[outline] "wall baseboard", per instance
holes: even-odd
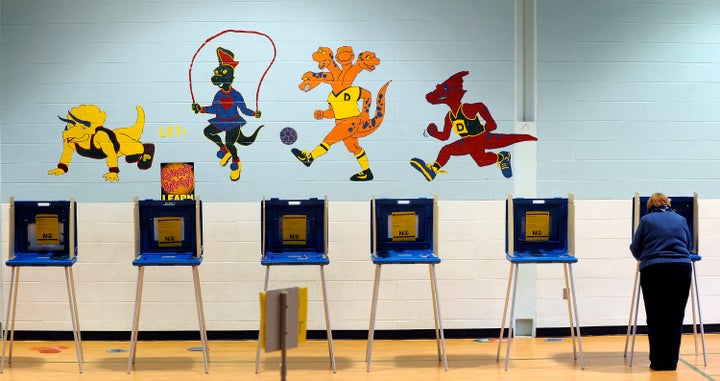
[[[380,340],[434,339],[435,335],[434,329],[419,329],[417,330],[375,330],[375,339]],[[139,331],[139,340],[151,341],[156,340],[170,341],[175,340],[199,340],[199,331]],[[73,331],[18,331],[14,334],[15,340],[73,341]],[[468,339],[495,338],[499,336],[499,328],[490,328],[486,329],[445,329],[444,334],[447,339]],[[82,331],[82,340],[97,341],[130,341],[130,331]],[[257,340],[258,331],[208,331],[208,340]],[[581,336],[625,335],[627,330],[627,326],[590,326],[581,328]],[[368,330],[333,330],[333,338],[337,340],[367,340]],[[536,328],[536,337],[564,337],[569,335],[569,327]],[[308,339],[315,340],[327,339],[326,330],[310,330],[307,334]],[[706,333],[720,333],[720,324],[708,324],[704,326]],[[638,326],[638,334],[647,334],[647,326]],[[683,328],[685,333],[692,333],[692,325],[687,325]]]

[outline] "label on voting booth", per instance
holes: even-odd
[[[547,211],[527,211],[525,220],[526,226],[525,236],[527,241],[548,241],[549,237],[550,221],[550,213]]]
[[[390,216],[390,223],[392,242],[402,241],[416,241],[416,228],[417,220],[415,212],[411,211],[406,211],[404,212],[392,212]]]
[[[59,218],[57,214],[38,214],[35,218],[35,239],[38,244],[52,244],[56,245],[60,243],[59,224]]]
[[[297,297],[289,297],[288,302],[288,315],[286,321],[286,330],[288,337],[287,348],[291,348],[296,347],[298,342],[305,342],[307,335],[307,316],[308,290],[305,286],[301,288],[295,287],[294,288],[271,290],[266,293],[260,291],[260,335],[259,339],[262,347],[267,352],[271,352],[279,349],[279,317],[275,316],[278,311],[279,294],[283,292],[295,293]],[[271,340],[271,345],[266,345],[266,337]],[[295,318],[297,322],[297,331],[295,328]],[[268,308],[270,302],[274,308]],[[273,315],[268,318],[268,313]]]
[[[179,247],[182,245],[183,237],[183,221],[182,217],[163,217],[159,218],[155,218],[156,229],[155,229],[157,236],[158,247]]]
[[[282,234],[282,241],[283,245],[306,245],[307,239],[307,234],[306,236],[307,229],[306,225],[307,223],[305,215],[283,215],[281,228]]]

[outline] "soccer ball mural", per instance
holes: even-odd
[[[284,127],[280,132],[280,139],[283,143],[287,145],[291,145],[295,143],[297,140],[297,134],[296,130],[290,127]]]

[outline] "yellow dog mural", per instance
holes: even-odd
[[[136,106],[137,112],[137,119],[133,126],[125,128],[109,129],[105,127],[106,113],[95,105],[80,105],[69,110],[65,118],[58,116],[60,120],[67,124],[62,134],[63,142],[63,150],[57,168],[48,171],[48,175],[62,175],[68,172],[73,153],[77,152],[81,156],[96,159],[105,159],[109,171],[102,176],[107,181],[112,182],[119,181],[118,157],[125,156],[127,163],[137,163],[137,167],[142,170],[149,169],[152,165],[155,148],[154,144],[144,144],[139,141],[143,132],[145,121],[144,109],[140,106]]]

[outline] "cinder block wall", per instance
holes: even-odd
[[[634,193],[700,194],[700,248],[704,258],[697,266],[706,323],[719,323],[718,240],[720,133],[717,21],[720,7],[712,1],[680,0],[651,4],[643,1],[547,0],[537,2],[537,144],[536,157],[513,156],[516,164],[536,163],[537,174],[517,173],[507,180],[494,165],[480,168],[468,157],[451,158],[446,173],[430,184],[407,164],[412,156],[433,160],[444,143],[422,135],[429,122],[441,124],[448,108],[427,103],[424,95],[454,73],[467,69],[465,102],[485,102],[503,134],[512,132],[516,117],[515,6],[520,2],[485,0],[404,1],[230,1],[214,3],[191,0],[171,1],[3,0],[0,7],[0,189],[2,203],[2,258],[7,254],[7,200],[11,195],[19,199],[61,199],[75,196],[78,203],[80,258],[75,270],[82,330],[129,331],[137,272],[132,266],[132,197],[158,198],[160,162],[190,161],[196,164],[196,193],[205,200],[205,261],[200,269],[210,330],[256,330],[258,317],[257,293],[261,290],[265,271],[259,264],[259,201],[262,196],[292,198],[330,196],[330,265],[327,269],[331,313],[335,329],[365,330],[368,324],[373,268],[369,261],[369,197],[404,197],[440,195],[440,264],[437,269],[446,328],[498,328],[507,284],[508,265],[504,258],[504,197],[531,174],[539,197],[576,195],[578,265],[574,266],[582,326],[626,325],[635,264],[627,251],[630,238],[630,199]],[[248,127],[267,126],[254,145],[240,149],[244,165],[241,181],[230,182],[227,168],[218,166],[213,145],[201,134],[209,116],[193,114],[188,86],[190,59],[205,39],[227,29],[258,30],[274,37],[279,56],[260,91],[261,120],[250,119]],[[377,179],[366,185],[347,180],[358,169],[356,160],[339,144],[309,169],[302,166],[278,140],[279,129],[290,125],[299,131],[298,148],[313,148],[333,126],[331,121],[315,121],[311,112],[326,105],[327,92],[305,93],[297,88],[302,72],[319,69],[309,56],[321,45],[336,49],[344,45],[377,52],[382,65],[358,78],[358,84],[374,91],[391,79],[384,126],[363,141]],[[147,118],[142,141],[157,144],[155,166],[146,172],[121,162],[120,182],[109,184],[101,179],[107,168],[103,161],[74,156],[69,172],[62,177],[47,176],[61,157],[63,124],[56,118],[78,104],[96,104],[108,113],[107,128],[125,127],[136,119],[135,105],[144,107]],[[427,269],[415,266],[388,266],[383,272],[377,329],[433,328]],[[190,272],[186,269],[147,269],[142,330],[195,330],[196,326]],[[69,330],[63,273],[29,268],[23,271],[17,328],[25,330]],[[198,103],[209,103],[216,89],[209,81],[218,44],[233,48],[242,64],[235,83],[252,105],[257,82],[273,53],[267,41],[227,36],[208,46],[195,63],[193,78]],[[530,287],[537,292],[537,328],[567,325],[560,270],[542,265]],[[317,268],[277,268],[271,273],[271,287],[306,284],[310,289],[309,329],[324,329]],[[178,125],[187,133],[167,138],[161,132]],[[4,287],[10,275],[3,269]]]
[[[445,327],[452,329],[498,328],[502,316],[509,266],[504,257],[504,201],[440,201],[440,252],[443,262],[437,266],[439,292]],[[200,269],[208,330],[256,330],[259,318],[258,293],[262,290],[265,270],[260,264],[260,203],[208,203],[204,205],[205,237],[205,259]],[[126,331],[131,328],[137,270],[131,264],[133,253],[132,203],[90,203],[78,205],[79,258],[75,268],[79,312],[83,330],[98,331]],[[635,265],[629,250],[631,201],[584,200],[576,202],[577,256],[581,259],[574,267],[581,326],[620,326],[627,324]],[[329,209],[329,254],[332,262],[326,269],[331,317],[334,329],[365,330],[368,326],[374,269],[369,259],[369,202],[331,202]],[[377,329],[430,329],[434,327],[427,266],[397,266],[383,267],[377,323]],[[141,326],[142,330],[196,330],[197,326],[191,271],[186,268],[147,268]],[[17,330],[68,330],[70,326],[63,272],[59,269],[22,269]],[[720,323],[719,263],[713,253],[720,249],[720,241],[712,235],[720,226],[720,200],[700,200],[700,253],[707,253],[697,266],[705,323]],[[538,266],[536,283],[529,285],[537,291],[537,328],[567,326],[566,304],[562,297],[562,267],[558,265]],[[309,329],[324,330],[319,268],[313,267],[276,267],[271,270],[270,287],[309,286]],[[7,203],[2,208],[2,251],[7,251]],[[10,275],[5,267],[3,275],[6,283]]]

